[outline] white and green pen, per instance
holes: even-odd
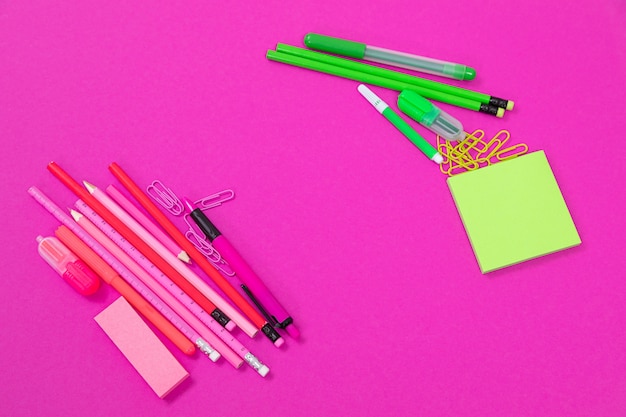
[[[373,46],[358,42],[312,33],[308,33],[304,39],[304,43],[308,48],[340,55],[394,66],[436,75],[459,80],[471,80],[475,78],[477,72],[472,68],[465,65],[434,59],[416,55]]]
[[[442,155],[407,123],[381,99],[365,85],[361,84],[358,88],[359,93],[365,97],[368,101],[374,107],[392,124],[402,133],[431,160],[438,164],[442,164],[443,160]]]

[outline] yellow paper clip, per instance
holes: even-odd
[[[450,176],[477,169],[524,154],[528,151],[528,146],[523,143],[504,148],[503,147],[510,138],[510,133],[506,130],[501,130],[493,137],[488,141],[483,140],[485,134],[483,130],[478,129],[471,133],[466,133],[466,138],[458,143],[455,147],[446,140],[437,135],[437,149],[444,159],[443,163],[440,166],[440,171],[444,174]]]
[[[528,146],[522,142],[521,144],[517,144],[510,147],[502,150],[496,154],[496,158],[500,161],[502,161],[516,157],[522,155],[528,151]]]

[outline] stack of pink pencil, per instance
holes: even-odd
[[[63,211],[37,187],[29,188],[29,194],[63,224],[55,232],[56,238],[38,238],[42,255],[71,284],[85,295],[95,292],[98,282],[90,281],[89,268],[118,291],[129,304],[186,354],[191,355],[198,349],[214,362],[222,357],[237,369],[246,362],[261,376],[266,376],[270,369],[264,364],[229,332],[236,326],[251,338],[260,331],[278,348],[285,342],[278,330],[284,330],[296,339],[299,335],[293,321],[236,251],[199,210],[188,204],[193,216],[200,227],[212,227],[214,244],[219,244],[228,256],[246,294],[250,296],[255,307],[243,297],[152,202],[128,175],[115,162],[108,168],[129,193],[150,216],[146,216],[137,206],[113,185],[102,190],[86,182],[82,185],[77,182],[56,163],[48,164],[49,171],[74,193],[79,199],[68,213]],[[227,297],[222,297],[187,265],[193,260]],[[80,259],[73,263],[72,253]],[[157,393],[164,395],[167,391]]]

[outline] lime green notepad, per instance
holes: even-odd
[[[541,256],[575,246],[582,243],[544,152],[538,151],[473,171],[448,178],[448,184],[482,272],[485,273]]]

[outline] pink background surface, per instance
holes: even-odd
[[[1,353],[0,414],[10,416],[208,415],[213,416],[626,416],[626,300],[622,137],[625,130],[626,7],[622,1],[389,1],[368,5],[354,1],[310,2],[215,2],[21,1],[0,2],[0,134],[3,168],[0,303]],[[104,186],[117,183],[106,167],[115,160],[143,186],[158,178],[178,192],[197,198],[230,187],[237,198],[209,213],[296,318],[304,338],[278,350],[262,337],[250,340],[239,331],[238,338],[273,369],[265,380],[248,368],[237,370],[171,350],[192,375],[165,400],[158,399],[101,331],[92,318],[118,296],[109,287],[87,300],[68,287],[36,254],[35,236],[51,234],[58,223],[26,194],[27,187],[36,185],[62,206],[70,206],[76,198],[44,169],[53,159],[74,176]],[[278,42],[299,45],[310,30],[475,66],[479,77],[465,87],[515,100],[517,108],[500,119],[442,104],[470,130],[482,128],[492,135],[504,128],[532,150],[545,150],[584,243],[579,247],[490,274],[481,275],[442,174],[358,95],[355,82],[267,61],[264,53]],[[375,88],[382,98],[395,104],[396,92]]]

